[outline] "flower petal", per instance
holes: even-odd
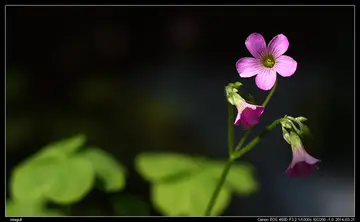
[[[243,120],[247,123],[251,125],[255,125],[255,124],[259,123],[259,119],[257,115],[257,112],[253,109],[249,107],[245,108],[242,114]]]
[[[277,58],[282,55],[286,52],[289,46],[289,42],[286,36],[282,34],[280,34],[276,36],[269,42],[268,46],[268,50],[270,54]]]
[[[312,164],[312,165],[317,163],[321,161],[320,160],[315,158],[308,154],[305,156],[305,159],[306,163],[311,164]]]
[[[307,176],[312,170],[316,169],[316,163],[321,161],[309,155],[306,151],[302,146],[295,146],[293,152],[293,158],[291,163],[287,169],[286,172],[290,177],[298,177]]]
[[[255,110],[255,114],[259,119],[260,117],[263,113],[265,108],[264,106],[256,106]]]
[[[246,130],[248,130],[250,127],[252,125],[244,120],[242,121],[241,121],[243,129]]]
[[[309,175],[312,170],[316,169],[315,165],[312,165],[305,162],[298,162],[292,167],[290,167],[285,171],[288,176],[293,177],[303,177]]]
[[[276,60],[275,68],[278,73],[282,76],[284,77],[288,77],[294,74],[297,68],[297,63],[294,59],[290,57],[285,55],[280,55]]]
[[[234,125],[237,126],[241,123],[243,127],[245,130],[249,128],[251,126],[259,123],[260,121],[260,117],[264,111],[264,107],[262,106],[258,106],[246,103],[246,102],[237,105],[238,112]]]
[[[267,68],[263,68],[261,72],[255,77],[256,84],[260,89],[265,90],[269,90],[274,86],[276,79],[276,70],[274,69]]]
[[[242,121],[244,129],[248,129],[249,126],[258,124],[260,122],[260,118],[261,114],[260,114],[259,110],[255,109],[250,108],[252,107],[248,107],[243,111],[242,116]]]
[[[249,35],[245,42],[245,44],[250,53],[256,58],[260,58],[260,57],[266,49],[266,43],[264,38],[261,34],[257,33],[251,33],[253,34]]]
[[[240,124],[241,120],[241,116],[242,112],[238,112],[237,116],[234,122],[234,125],[237,126]]]
[[[264,111],[264,106],[249,104],[247,104],[247,107],[252,109],[253,111],[253,115],[258,118],[261,116]]]
[[[240,75],[240,77],[245,78],[251,77],[259,73],[261,69],[261,65],[260,60],[254,58],[246,57],[238,60],[236,64],[236,68],[238,72]]]

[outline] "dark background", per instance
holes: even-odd
[[[290,79],[278,76],[279,82],[278,87],[263,116],[262,123],[254,129],[254,134],[273,120],[287,114],[293,116],[307,116],[314,138],[307,148],[309,153],[322,161],[319,171],[313,172],[309,177],[296,179],[287,177],[284,172],[291,160],[291,151],[282,138],[280,127],[276,128],[251,152],[243,158],[256,166],[256,176],[261,186],[260,191],[250,197],[234,198],[225,215],[333,215],[342,216],[354,214],[354,7],[343,7],[6,7],[6,14],[6,104],[6,171],[8,179],[14,166],[48,143],[81,132],[87,135],[89,142],[110,152],[131,170],[134,156],[143,151],[174,151],[223,159],[227,154],[227,111],[223,93],[224,87],[229,82],[242,81],[245,89],[261,103],[268,93],[256,88],[254,78],[240,79],[234,64],[241,57],[251,56],[244,44],[246,37],[253,32],[260,32],[267,41],[279,33],[286,34],[291,44],[286,54],[298,61],[298,69]],[[111,214],[106,206],[107,196],[94,191],[87,198],[73,208],[73,215],[91,215],[90,206],[98,209],[103,216]],[[137,195],[148,201],[148,185],[133,171],[128,178],[126,192]]]

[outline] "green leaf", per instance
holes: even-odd
[[[6,216],[13,216],[11,217],[19,216],[17,217],[24,216],[63,216],[63,213],[54,210],[46,209],[41,202],[22,202],[6,201]]]
[[[24,202],[32,202],[44,199],[48,190],[51,188],[56,181],[57,169],[57,164],[56,159],[50,158],[48,159],[44,159],[34,162],[26,162],[18,166],[14,169],[10,180],[11,194],[14,200],[20,200]]]
[[[247,164],[237,164],[233,165],[227,177],[225,184],[225,186],[227,186],[234,192],[239,195],[249,195],[257,191],[258,189],[258,185],[256,180],[253,176],[253,167]]]
[[[226,162],[212,161],[197,157],[193,157],[177,154],[142,154],[136,158],[136,168],[144,178],[152,182],[152,201],[158,210],[165,215],[176,216],[186,215],[187,216],[200,216],[204,214],[206,208],[224,169]],[[222,213],[230,201],[231,191],[241,195],[247,195],[257,191],[257,184],[252,175],[253,169],[249,164],[234,164],[230,170],[212,213],[217,216]]]
[[[23,202],[6,201],[6,216],[37,216],[40,214],[42,206],[39,203]]]
[[[77,157],[66,160],[62,160],[53,158],[43,159],[39,159],[35,161],[25,163],[15,168],[11,180],[11,193],[14,200],[25,202],[33,202],[43,200],[48,198],[62,204],[66,204],[75,202],[81,199],[91,188],[93,184],[94,176],[92,165],[88,160]]]
[[[55,183],[50,188],[47,193],[47,197],[57,203],[62,204],[70,204],[78,201],[82,199],[91,189],[94,183],[95,174],[92,165],[90,161],[85,158],[79,156],[75,156],[65,161],[63,161],[59,164]]]
[[[253,167],[249,164],[236,164],[235,162],[232,166],[226,178],[224,185],[226,187],[231,191],[239,195],[248,195],[253,193],[258,190],[258,185],[253,175],[253,171],[254,171]],[[219,181],[223,170],[227,162],[213,161],[209,161],[205,163],[206,165],[206,171],[210,177],[214,178],[215,183]]]
[[[160,183],[153,184],[152,189],[152,200],[158,211],[165,215],[172,216],[200,216],[204,215],[206,208],[215,189],[216,183],[209,177],[202,173],[199,173],[183,179]],[[223,187],[220,192],[212,212],[212,215],[219,215],[225,210],[229,203],[231,196],[229,190],[225,187]]]
[[[51,157],[64,158],[70,154],[74,153],[76,151],[86,142],[86,138],[84,135],[80,134],[81,135],[77,135],[70,138],[64,139],[54,143],[52,143],[46,146],[31,158],[34,160]]]
[[[199,167],[193,159],[189,156],[178,154],[166,153],[168,154],[162,153],[144,153],[138,155],[135,160],[135,167],[138,172],[142,176],[147,180],[153,182],[168,179],[175,177],[182,176],[193,173],[194,171],[199,170]]]
[[[116,159],[108,153],[100,149],[96,148],[88,148],[82,153],[83,157],[87,159],[91,162],[97,176],[100,178],[104,185],[105,190],[109,192],[114,192],[122,190],[124,188],[126,179],[125,176],[125,169],[122,165],[118,163]]]
[[[113,207],[115,212],[117,216],[149,216],[150,214],[150,209],[148,205],[143,200],[138,197],[130,195],[122,195],[124,196],[120,196],[116,197],[113,203]]]

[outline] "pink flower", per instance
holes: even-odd
[[[307,176],[312,170],[317,169],[316,163],[320,162],[321,161],[317,159],[308,154],[303,147],[299,137],[296,134],[295,139],[293,135],[292,134],[291,146],[292,144],[293,156],[292,161],[286,171],[286,174],[291,177],[298,177]]]
[[[234,125],[238,126],[241,123],[244,129],[248,129],[251,125],[255,125],[255,124],[259,123],[260,116],[261,116],[264,111],[264,107],[262,106],[252,105],[247,103],[243,100],[240,101],[242,102],[240,102],[236,105],[238,112],[237,116],[235,120]]]
[[[237,61],[236,66],[238,72],[242,78],[248,78],[256,75],[256,84],[260,89],[265,90],[270,90],[275,83],[278,73],[283,77],[288,77],[294,74],[297,68],[297,62],[292,58],[283,54],[286,52],[289,46],[289,42],[286,36],[282,34],[275,36],[269,43],[266,48],[266,43],[264,38],[261,34],[253,33],[246,39],[245,44],[250,53],[254,56],[254,58],[248,57],[242,58]]]

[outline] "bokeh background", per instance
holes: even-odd
[[[248,197],[239,198],[233,197],[231,204],[223,215],[261,216],[270,215],[326,215],[349,216],[354,214],[354,7],[133,7],[6,7],[6,175],[8,180],[14,167],[48,143],[79,133],[86,134],[90,143],[98,146],[111,153],[130,170],[124,192],[137,196],[149,203],[149,185],[133,169],[134,156],[145,151],[171,151],[204,156],[224,160],[227,155],[227,111],[224,95],[224,87],[228,82],[242,81],[244,87],[260,104],[268,94],[256,88],[254,78],[240,80],[234,64],[238,59],[250,55],[244,44],[246,37],[253,32],[260,32],[268,42],[274,36],[282,32],[289,38],[290,46],[286,54],[298,61],[298,69],[291,78],[279,78],[278,87],[263,116],[262,122],[255,128],[253,136],[273,120],[287,114],[293,116],[306,116],[314,137],[307,147],[308,153],[321,160],[320,169],[308,177],[295,179],[287,177],[284,172],[291,160],[291,151],[282,136],[280,128],[276,128],[253,150],[243,158],[256,167],[256,177],[261,187],[258,192]],[[107,203],[110,196],[94,190],[87,197],[72,208],[72,215],[113,215]],[[152,208],[151,215],[161,215]],[[238,139],[243,131],[237,130]]]

